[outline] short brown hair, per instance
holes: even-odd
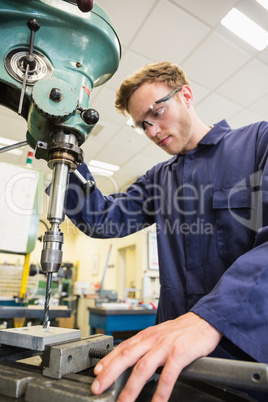
[[[176,88],[180,88],[184,85],[189,85],[189,81],[185,74],[180,67],[172,63],[168,62],[160,62],[153,64],[144,66],[140,69],[124,80],[119,88],[116,93],[115,108],[125,116],[128,111],[128,103],[131,96],[143,83],[148,82],[159,82],[167,84],[172,89]]]

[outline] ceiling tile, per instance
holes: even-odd
[[[148,157],[149,156],[143,157],[141,154],[137,154],[127,162],[123,167],[125,169],[132,169],[135,165],[135,175],[136,177],[144,174],[156,164],[156,162],[154,158]]]
[[[101,123],[102,118],[103,119],[108,120],[120,125],[124,123],[124,119],[125,119],[122,115],[116,112],[114,104],[115,100],[115,90],[111,89],[107,87],[103,86],[97,95],[92,102],[91,107],[97,110],[100,116],[100,118],[99,122]]]
[[[203,85],[211,89],[215,88],[231,75],[244,65],[249,60],[250,56],[249,54],[241,50],[223,37],[223,36],[215,32],[211,33],[187,59],[182,65],[182,66],[189,78],[194,80]]]
[[[130,127],[126,125],[116,134],[113,139],[113,145],[114,145],[127,150],[132,149],[133,153],[140,152],[144,147],[144,146],[148,145],[148,138],[144,135],[140,135],[137,133]]]
[[[215,93],[213,93],[197,105],[196,110],[197,114],[198,114],[202,121],[208,125],[214,124],[223,119],[232,116],[237,113],[241,110],[241,106],[236,104],[225,98]]]
[[[156,2],[158,0],[137,0],[133,1],[119,0],[98,0],[98,4],[104,9],[109,16],[115,30],[116,31],[123,46],[128,46],[130,42],[141,27],[146,22],[147,16]]]
[[[84,160],[87,164],[88,163],[90,159],[95,159],[97,154],[102,150],[104,146],[105,146],[103,142],[100,142],[96,140],[92,137],[89,137],[87,141],[81,147],[84,153]]]
[[[268,101],[268,94],[266,94],[266,95],[260,98],[259,98],[249,106],[249,109],[254,112],[264,117],[264,119],[268,120],[268,107],[267,109]]]
[[[268,66],[256,59],[254,59],[238,71],[223,84],[217,89],[217,92],[230,99],[246,107],[256,100],[264,95],[268,90],[268,83],[267,79],[268,75]]]
[[[104,147],[96,156],[97,160],[113,164],[120,166],[120,167],[130,159],[134,155],[130,147],[129,151],[128,152],[127,150],[114,145],[113,141],[111,141],[111,143]]]
[[[152,142],[150,141],[147,146],[145,146],[141,152],[141,155],[146,157],[149,156],[150,158],[155,160],[155,164],[158,163],[168,160],[171,156],[164,150]]]
[[[24,141],[26,140],[27,124],[27,122],[20,116],[14,112],[2,106],[1,107],[0,111],[1,119],[1,125],[0,136],[3,137],[11,139],[16,140],[19,142]]]
[[[196,105],[209,94],[210,90],[201,85],[197,83],[193,80],[191,80],[190,83],[191,88],[193,93],[194,99],[194,104]]]
[[[89,140],[93,139],[104,144],[106,144],[110,142],[113,138],[116,133],[121,129],[122,125],[115,123],[115,122],[100,118],[100,119],[95,128],[94,128],[89,136]],[[122,122],[125,123],[125,121]],[[86,143],[88,142],[87,140]],[[84,144],[83,147],[85,146]]]
[[[265,63],[268,64],[268,48],[265,49],[261,52],[258,54],[258,59],[259,59]]]
[[[223,17],[238,1],[238,0],[195,0],[170,0],[171,2],[180,6],[186,10],[199,19],[205,22],[211,26],[215,26]]]
[[[107,86],[108,86],[116,90],[119,88],[123,80],[140,68],[144,65],[152,63],[153,61],[137,53],[130,50],[126,50],[123,55],[118,69],[114,76],[113,76],[107,84]]]
[[[202,40],[206,36],[210,30],[207,26],[173,4],[164,0],[157,3],[155,7],[147,19],[145,23],[141,28],[132,42],[130,48],[138,53],[145,55],[153,60],[158,61],[167,60],[180,63]]]
[[[94,174],[94,179],[98,188],[102,191],[104,195],[106,195],[119,192],[124,182],[119,180],[114,176],[106,176],[98,174],[96,174],[95,176]]]
[[[241,0],[236,3],[236,8],[247,16],[263,28],[263,29],[268,30],[268,11],[256,1],[248,0]]]
[[[229,119],[228,118],[228,122],[232,128],[237,128],[254,123],[259,121],[264,120],[260,115],[255,113],[248,109],[243,109],[243,110],[234,116]]]

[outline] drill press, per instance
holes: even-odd
[[[77,166],[83,161],[83,153],[80,147],[86,140],[99,118],[98,112],[90,108],[90,95],[93,88],[106,82],[117,70],[121,54],[120,42],[107,15],[99,5],[90,6],[90,1],[78,0],[79,9],[74,0],[12,0],[0,0],[0,20],[1,24],[0,39],[0,103],[18,113],[27,120],[26,141],[34,149],[36,159],[45,159],[53,172],[47,218],[51,225],[44,235],[41,262],[42,269],[47,275],[47,282],[43,326],[45,330],[49,328],[49,305],[52,274],[58,271],[62,263],[63,234],[59,228],[65,217],[64,212],[69,173],[76,170]],[[79,177],[90,192],[94,190],[94,183]],[[86,11],[92,8],[90,12],[84,13],[80,10]]]

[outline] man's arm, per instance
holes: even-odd
[[[123,237],[149,226],[154,223],[154,216],[153,207],[151,207],[151,213],[148,215],[148,203],[146,203],[147,210],[144,207],[144,203],[152,197],[150,190],[152,188],[148,174],[141,177],[129,187],[126,193],[117,193],[105,196],[96,188],[92,193],[88,193],[78,178],[72,173],[70,178],[67,196],[66,210],[66,214],[78,228],[90,237],[99,238],[110,238]],[[84,162],[78,169],[85,179],[95,181],[90,172]]]
[[[199,315],[216,327],[226,338],[258,362],[268,363],[268,345],[267,341],[268,329],[268,241],[268,227],[261,229],[257,235],[255,247],[251,250],[237,259],[221,278],[212,291],[197,302],[191,311]]]
[[[268,363],[267,325],[268,321],[268,292],[267,288],[268,278],[268,243],[264,240],[268,239],[268,227],[259,232],[256,245],[252,250],[238,258],[232,266],[227,270],[213,290],[193,307],[192,311],[178,318],[147,329],[121,344],[95,367],[95,373],[97,377],[92,386],[92,391],[97,394],[103,392],[128,367],[134,366],[132,373],[124,389],[119,397],[119,401],[135,401],[146,382],[160,365],[164,367],[152,402],[168,400],[177,379],[183,368],[198,358],[212,353],[224,336],[258,361]]]

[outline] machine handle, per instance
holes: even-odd
[[[91,193],[95,190],[96,186],[95,182],[91,180],[86,180],[80,172],[77,169],[73,171],[73,172],[79,180],[83,183],[83,187],[85,188],[86,192],[90,194]]]
[[[23,103],[26,87],[28,75],[30,71],[34,71],[36,67],[36,61],[33,55],[34,40],[35,32],[36,32],[40,29],[40,25],[36,19],[33,18],[28,20],[27,25],[31,32],[30,37],[29,52],[24,58],[23,63],[25,70],[23,81],[22,88],[20,96],[18,111],[18,114],[21,115],[22,111]]]
[[[83,12],[87,12],[91,11],[94,5],[94,1],[92,0],[77,0],[77,4],[79,9]]]

